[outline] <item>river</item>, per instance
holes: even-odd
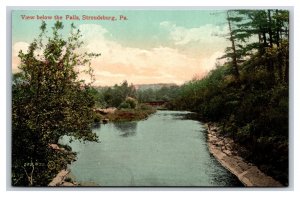
[[[89,142],[83,143],[76,141],[69,143],[68,137],[61,138],[61,143],[69,144],[74,151],[78,152],[77,160],[69,166],[74,177],[75,181],[88,185],[92,185],[109,186],[218,186],[242,186],[235,176],[222,167],[208,151],[205,126],[193,117],[193,113],[177,111],[158,111],[145,120],[133,122],[111,123],[106,124],[94,129],[100,139],[101,143]]]

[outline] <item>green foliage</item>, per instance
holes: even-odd
[[[124,102],[120,104],[119,108],[126,108],[135,109],[137,107],[138,103],[136,99],[129,97],[127,97]]]
[[[232,34],[230,39],[234,39],[236,47],[236,59],[244,61],[238,61],[239,77],[238,81],[232,69],[232,60],[210,72],[205,78],[188,82],[181,87],[179,96],[170,102],[173,109],[182,109],[196,111],[205,120],[219,122],[221,128],[224,135],[230,136],[238,143],[247,150],[240,152],[244,157],[258,165],[264,172],[276,178],[285,185],[288,185],[288,109],[289,105],[288,98],[288,82],[289,60],[288,19],[288,12],[283,10],[234,10],[228,18],[230,22]],[[232,58],[232,46],[227,52],[227,57]],[[253,38],[259,38],[257,41]]]
[[[124,102],[121,103],[118,108],[123,109],[121,108],[126,109],[135,109],[137,107],[138,103],[136,99],[129,97],[127,97]]]
[[[94,87],[89,87],[88,90],[89,94],[91,94],[95,103],[95,107],[98,108],[105,108],[107,104],[105,100],[104,99],[104,95],[102,91],[99,91],[99,89],[97,89]]]
[[[152,89],[152,88],[141,90],[137,90],[137,98],[140,103],[148,102],[163,101],[167,101],[165,102],[171,101],[171,100],[176,98],[179,94],[179,87],[174,85],[174,86],[167,87],[163,87],[158,89]]]
[[[126,102],[122,102],[119,106],[120,109],[130,109],[131,108],[130,104]]]
[[[127,97],[136,98],[136,92],[135,88],[132,84],[130,85],[129,86],[127,81],[124,81],[122,84],[118,85],[117,84],[112,87],[106,88],[102,88],[98,89],[98,94],[102,96],[98,96],[98,100],[99,98],[103,104],[102,107],[118,107],[125,101]]]
[[[99,55],[97,54],[78,54],[76,50],[82,46],[80,31],[75,29],[74,25],[71,26],[70,38],[64,39],[59,32],[63,27],[62,22],[57,22],[52,29],[52,36],[48,37],[46,24],[44,21],[41,26],[41,32],[38,38],[31,43],[27,52],[20,51],[19,56],[21,63],[19,67],[21,72],[13,75],[12,98],[12,185],[17,186],[44,186],[48,184],[56,173],[63,168],[74,159],[74,154],[68,151],[59,151],[49,148],[49,144],[57,144],[60,137],[64,135],[72,136],[76,139],[84,140],[97,141],[97,135],[91,131],[91,127],[93,119],[93,113],[92,109],[95,103],[91,93],[89,85],[79,80],[79,73],[75,70],[78,65],[87,67],[86,72],[91,74],[90,59]]]

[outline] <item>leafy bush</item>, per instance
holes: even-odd
[[[86,70],[92,71],[90,65],[90,60],[99,54],[78,54],[77,49],[82,46],[80,31],[71,24],[71,32],[69,38],[64,38],[60,32],[63,28],[63,24],[57,21],[52,29],[52,34],[47,33],[46,23],[44,21],[40,28],[41,32],[38,38],[33,41],[30,45],[27,52],[19,51],[20,64],[19,67],[20,73],[14,75],[13,79],[12,94],[12,186],[46,186],[57,172],[62,169],[67,167],[67,164],[75,159],[74,153],[54,150],[49,147],[49,144],[57,144],[60,137],[64,135],[69,135],[81,140],[97,141],[98,137],[92,131],[91,127],[93,119],[93,113],[92,109],[95,103],[92,95],[90,91],[90,85],[78,80],[80,74],[74,69],[78,64],[89,67]],[[42,55],[36,56],[37,52]]]
[[[119,106],[119,108],[128,109],[134,109],[136,108],[138,103],[136,99],[129,97],[127,97],[124,102],[122,102]]]
[[[138,103],[136,99],[129,97],[127,97],[125,101],[125,103],[128,103],[129,104],[131,109],[135,109],[136,108]]]
[[[130,109],[131,107],[129,103],[125,102],[124,102],[119,105],[119,109]]]

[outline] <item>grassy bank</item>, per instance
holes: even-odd
[[[136,121],[145,119],[152,114],[156,112],[156,109],[150,106],[146,106],[142,105],[140,106],[139,106],[135,109],[117,109],[109,113],[102,114],[100,113],[95,112],[94,118],[94,122],[106,122],[110,121],[114,122],[131,121]]]
[[[120,121],[133,121],[146,119],[148,116],[156,112],[156,110],[154,109],[145,109],[147,110],[139,109],[119,109],[121,110],[116,110],[115,113],[111,113],[104,116],[104,118],[106,118],[110,121],[115,121],[113,122]]]

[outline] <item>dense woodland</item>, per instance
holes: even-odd
[[[91,92],[96,102],[96,106],[102,108],[114,107],[119,108],[131,108],[130,106],[126,106],[126,98],[132,98],[136,100],[136,102],[141,104],[149,102],[158,101],[163,101],[168,102],[175,99],[179,96],[179,86],[175,85],[168,86],[160,85],[163,87],[155,88],[148,88],[142,89],[136,88],[132,83],[130,86],[126,80],[120,84],[116,84],[111,87],[94,87],[90,89]]]
[[[289,130],[288,126],[289,98],[289,11],[281,10],[233,10],[227,12],[227,19],[229,30],[229,34],[227,38],[231,44],[226,50],[226,54],[222,58],[226,58],[228,62],[223,65],[219,65],[204,78],[200,80],[193,80],[183,85],[180,89],[180,96],[170,102],[169,106],[173,109],[180,109],[196,111],[204,120],[216,122],[219,124],[224,135],[230,136],[238,143],[245,148],[240,150],[242,155],[248,160],[253,162],[258,165],[261,170],[281,181],[284,185],[288,185],[288,144]]]
[[[124,82],[120,84],[121,85],[116,84],[112,87],[95,87],[91,88],[91,92],[96,102],[96,107],[105,108],[111,107],[122,108],[136,108],[134,107],[128,106],[126,102],[126,98],[132,98],[136,99],[136,90],[133,85],[129,85],[127,81],[125,80]]]
[[[229,33],[224,39],[228,39],[230,44],[221,59],[226,59],[226,63],[219,65],[204,78],[191,80],[180,86],[163,87],[158,89],[147,89],[139,90],[125,81],[119,85],[111,87],[100,87],[96,88],[79,80],[74,68],[79,62],[89,68],[91,59],[100,54],[85,54],[79,55],[73,52],[83,44],[80,40],[80,32],[72,25],[71,36],[65,41],[58,32],[64,27],[57,21],[50,38],[46,31],[46,24],[42,23],[40,36],[31,44],[27,53],[21,51],[19,55],[21,62],[20,68],[22,72],[14,74],[12,90],[12,184],[18,186],[30,186],[47,185],[56,173],[63,168],[75,158],[69,147],[65,147],[69,152],[58,152],[49,148],[49,144],[56,144],[60,136],[67,135],[83,140],[97,141],[97,137],[91,131],[91,126],[94,118],[93,109],[100,108],[115,107],[119,109],[136,108],[138,104],[153,101],[167,101],[166,108],[174,110],[187,110],[197,112],[200,120],[213,122],[217,123],[223,135],[230,136],[241,146],[240,152],[245,159],[254,163],[263,171],[288,186],[288,141],[289,133],[288,122],[289,100],[289,13],[285,10],[228,10],[226,14]],[[41,58],[34,55],[35,51],[40,49],[44,51]],[[64,53],[63,48],[68,49]]]

